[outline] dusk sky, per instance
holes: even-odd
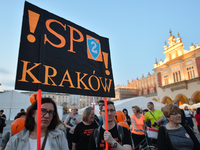
[[[54,14],[81,26],[96,33],[101,36],[109,38],[112,66],[115,85],[127,85],[127,80],[131,81],[138,77],[140,79],[142,75],[147,76],[148,72],[153,73],[155,58],[165,60],[164,51],[165,40],[168,43],[169,31],[171,30],[176,39],[179,33],[186,50],[190,50],[191,43],[200,44],[200,0],[189,0],[176,1],[172,0],[160,1],[156,1],[142,0],[144,1],[128,0],[121,1],[119,0],[100,0],[102,1],[88,0],[27,0],[31,3]],[[20,41],[24,4],[25,0],[1,0],[0,11],[1,18],[0,29],[0,84],[1,82],[0,90],[9,90],[14,89]]]

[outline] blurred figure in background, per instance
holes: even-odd
[[[131,120],[129,114],[128,116],[128,111],[125,107],[123,110],[123,112],[125,115],[125,121],[130,127],[131,123]]]
[[[143,114],[144,115],[143,109],[141,107],[140,109],[140,114]]]
[[[72,150],[88,150],[88,148],[89,140],[90,136],[95,128],[98,128],[98,126],[96,122],[94,122],[95,115],[94,114],[94,109],[91,107],[87,107],[83,112],[82,118],[82,122],[79,123],[76,127],[74,133],[72,143],[73,141],[72,146]]]
[[[25,112],[25,110],[23,109],[21,109],[20,112]]]
[[[99,119],[98,125],[100,128],[103,124],[103,120],[102,116],[99,116],[98,120]],[[98,103],[99,107],[99,111],[100,111],[100,107],[104,105],[104,100],[99,100]]]
[[[146,126],[151,128],[151,121],[149,120],[146,121]],[[148,143],[151,147],[152,143],[151,138],[148,138]],[[148,109],[144,109],[143,112],[144,116],[149,110]]]
[[[187,127],[188,123],[188,122],[186,118],[184,110],[180,109],[181,111],[181,123],[179,124],[184,125],[186,125]],[[179,107],[179,103],[178,102],[174,102],[174,105],[178,107]]]
[[[137,106],[133,106],[132,109],[134,114],[131,115],[132,129],[132,137],[135,147],[137,147],[136,149],[137,150],[140,148],[136,146],[138,146],[138,145],[145,137],[145,133],[143,132],[139,132],[139,130],[145,130],[145,118],[143,114],[140,114],[140,108]]]
[[[162,125],[166,125],[168,122],[165,116],[164,115],[164,119],[162,123],[164,124]],[[163,113],[163,108],[165,107],[162,107],[161,110]]]
[[[154,128],[159,129],[159,127],[164,119],[164,116],[161,110],[158,110],[154,108],[154,104],[152,102],[148,102],[147,105],[147,106],[149,110],[149,111],[145,113],[145,122],[148,120],[152,121],[151,122],[151,128]],[[152,139],[152,145],[155,146],[157,145],[157,139]]]
[[[3,129],[6,125],[5,123],[6,117],[6,116],[7,115],[3,114],[4,110],[0,110],[0,139],[2,137]]]
[[[200,108],[197,108],[196,114],[195,115],[195,119],[197,124],[197,128],[199,132],[200,135]]]
[[[79,115],[77,114],[78,110],[76,107],[72,107],[72,109],[71,114],[67,115],[67,116],[64,122],[66,128],[67,128],[66,132],[67,132],[68,145],[70,150],[72,149],[72,137],[73,139],[74,130],[77,125],[77,124],[81,122],[81,119]]]
[[[6,146],[6,145],[9,140],[12,135],[13,137],[13,133],[10,131],[6,133],[2,138],[0,146],[0,150],[3,150]],[[25,120],[26,113],[24,112],[20,112],[15,116],[14,120],[18,119],[19,118],[24,118]]]
[[[65,136],[67,133],[66,132],[66,128],[64,123],[60,120],[59,115],[57,113],[58,117],[57,115],[58,120],[56,128],[64,132]]]
[[[184,108],[184,111],[185,115],[190,127],[193,129],[194,124],[193,123],[192,116],[191,118],[192,113],[188,108],[186,105]]]

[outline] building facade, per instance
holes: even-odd
[[[55,93],[47,92],[43,92],[42,94],[42,98],[48,97],[53,99],[57,105],[63,106],[69,108],[69,109],[73,107],[74,106],[78,108],[82,108],[88,106],[92,106],[93,102],[93,97],[91,96],[79,95],[63,93]],[[95,104],[100,100],[104,98],[102,97],[94,97],[95,103]],[[35,92],[22,92],[24,94],[26,94],[30,96]]]
[[[124,88],[136,88],[138,96],[145,96],[152,99],[166,104],[175,102],[176,101],[181,104],[183,103],[192,104],[200,102],[200,47],[197,43],[196,46],[192,43],[189,50],[185,50],[182,42],[182,38],[178,35],[177,39],[170,33],[168,40],[168,46],[165,41],[164,52],[165,56],[165,60],[156,61],[154,65],[154,72],[151,76],[150,72],[145,78],[143,75],[141,79],[136,79],[129,83]]]

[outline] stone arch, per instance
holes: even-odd
[[[188,99],[185,95],[181,94],[179,94],[175,97],[174,101],[178,102],[179,104],[179,106],[185,103],[189,104],[189,100]]]
[[[173,103],[170,97],[166,96],[162,99],[161,103],[162,101],[162,103],[167,105],[168,104],[173,104]]]
[[[200,91],[197,91],[193,93],[191,97],[191,101],[194,103],[199,103],[200,101]]]
[[[160,102],[155,98],[151,99],[158,102]]]

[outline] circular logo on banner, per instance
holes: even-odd
[[[187,138],[191,138],[190,137],[188,133],[185,133],[185,135]]]

